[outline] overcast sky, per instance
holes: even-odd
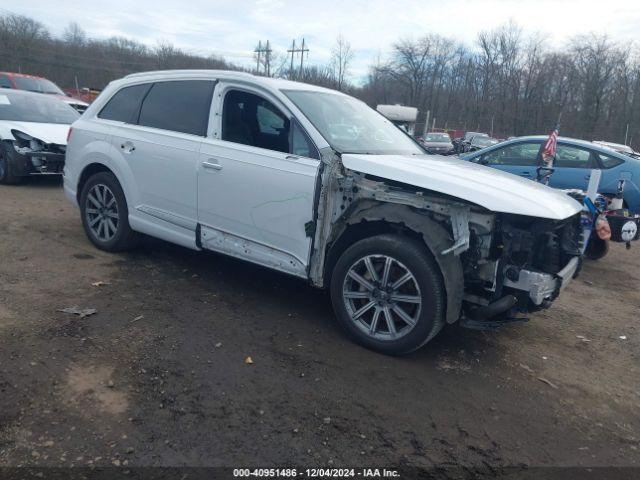
[[[473,44],[479,31],[494,28],[513,19],[528,32],[541,32],[548,37],[550,46],[562,46],[567,39],[577,34],[590,32],[607,33],[620,42],[640,41],[640,0],[436,0],[181,0],[111,0],[107,2],[87,0],[22,0],[6,8],[0,8],[1,13],[13,12],[30,16],[44,23],[56,34],[61,34],[67,24],[75,20],[92,37],[126,36],[152,46],[162,39],[193,53],[221,55],[234,62],[246,65],[252,63],[252,52],[258,41],[269,39],[275,51],[284,56],[294,37],[298,43],[303,36],[309,48],[309,62],[319,64],[327,61],[336,36],[341,33],[351,44],[356,54],[352,67],[352,80],[362,79],[378,54],[385,56],[394,42],[403,37],[415,38],[426,33],[436,33]]]

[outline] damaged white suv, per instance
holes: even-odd
[[[85,233],[98,248],[113,252],[133,246],[139,232],[191,248],[216,251],[306,279],[315,286],[329,288],[336,316],[347,332],[361,344],[386,353],[399,354],[415,350],[435,336],[445,324],[460,321],[475,328],[492,328],[512,320],[517,314],[548,306],[580,267],[580,205],[565,194],[515,176],[453,158],[429,155],[412,139],[364,103],[341,93],[305,84],[224,71],[167,71],[135,74],[111,83],[71,128],[63,180],[67,196],[80,207]]]

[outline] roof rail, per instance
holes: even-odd
[[[247,72],[231,70],[202,69],[201,69],[176,69],[172,70],[161,70],[141,72],[133,73],[125,76],[124,78],[133,78],[149,76],[161,74],[164,75],[176,75],[174,76],[193,74],[231,74],[250,77],[253,77],[253,74]]]

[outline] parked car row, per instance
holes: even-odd
[[[1,182],[10,183],[21,173],[49,173],[64,154],[64,189],[68,198],[79,207],[82,225],[90,241],[98,248],[110,252],[132,248],[143,233],[196,250],[216,251],[305,279],[318,288],[328,288],[337,319],[348,334],[362,345],[385,353],[400,354],[416,350],[435,336],[446,323],[460,322],[471,328],[494,329],[511,322],[520,314],[550,306],[581,266],[582,206],[564,193],[531,181],[520,171],[515,175],[487,167],[517,155],[510,150],[500,150],[511,145],[523,157],[542,143],[541,136],[490,146],[461,158],[425,154],[425,147],[380,114],[348,95],[316,86],[234,72],[204,70],[152,72],[130,75],[109,85],[81,116],[58,99],[32,93],[0,89]],[[614,151],[590,159],[609,165],[612,170],[624,163]],[[433,143],[447,143],[445,137],[432,136]],[[568,163],[583,153],[566,153]]]

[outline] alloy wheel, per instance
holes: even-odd
[[[102,242],[108,242],[116,235],[118,227],[119,221],[118,205],[114,194],[109,187],[103,184],[95,184],[89,191],[86,198],[85,213],[88,226],[95,238]]]
[[[422,306],[422,297],[417,280],[409,268],[397,260],[387,255],[368,255],[356,261],[348,270],[344,280],[342,293],[344,304],[352,322],[365,334],[377,340],[397,340],[411,331],[418,322]]]

